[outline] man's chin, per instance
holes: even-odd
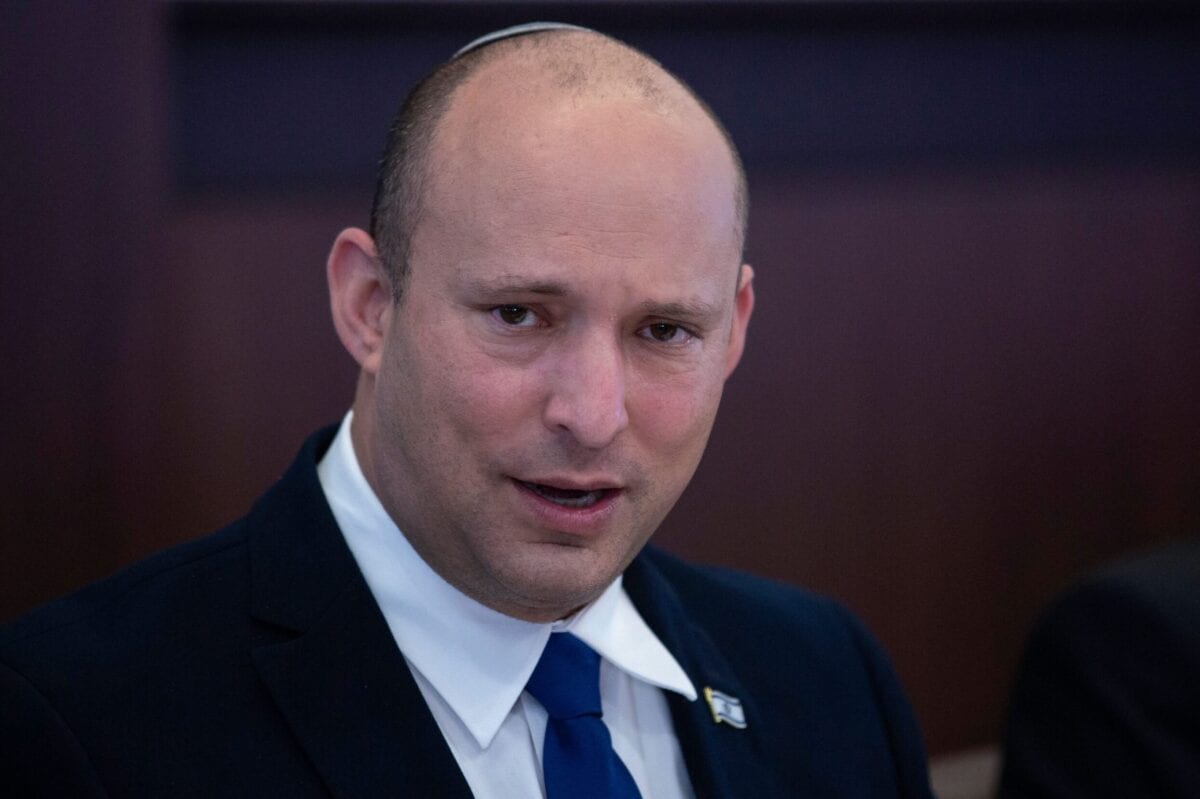
[[[509,594],[516,599],[504,612],[529,621],[546,622],[568,617],[600,596],[620,572],[619,564],[598,564],[585,553],[577,552],[562,552],[550,557],[541,556],[536,562],[522,563],[523,567],[508,575]]]

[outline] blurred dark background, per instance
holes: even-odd
[[[0,308],[1,318],[0,620],[101,576],[155,549],[205,532],[237,516],[285,467],[307,432],[340,418],[352,397],[354,370],[328,323],[322,263],[339,228],[366,224],[375,162],[389,116],[412,83],[469,38],[509,23],[544,17],[595,26],[648,50],[708,99],[742,147],[754,195],[749,246],[759,298],[747,357],[731,382],[706,461],[657,541],[694,559],[742,567],[837,596],[866,619],[893,657],[935,754],[994,742],[1019,649],[1038,608],[1079,573],[1126,551],[1200,532],[1200,14],[1192,3],[1100,2],[162,3],[7,3],[0,12]]]

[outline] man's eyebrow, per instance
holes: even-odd
[[[639,308],[646,316],[659,316],[671,318],[706,321],[719,317],[723,309],[719,305],[696,299],[694,300],[663,302],[645,301],[640,304]]]
[[[468,282],[468,288],[471,292],[479,294],[531,294],[555,296],[564,296],[568,293],[567,286],[551,280],[528,278],[518,275],[503,275],[492,279],[475,279]]]

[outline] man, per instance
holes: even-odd
[[[31,795],[643,797],[928,796],[924,755],[911,713],[884,658],[864,630],[838,606],[806,593],[723,571],[691,567],[645,546],[700,461],[726,379],[739,361],[753,304],[752,270],[740,261],[747,216],[744,176],[728,136],[691,92],[646,56],[600,34],[561,26],[539,26],[496,34],[460,53],[414,89],[391,130],[369,233],[354,228],[340,233],[327,261],[332,315],[340,338],[361,367],[353,409],[340,428],[315,434],[288,473],[241,521],[206,539],[172,550],[16,623],[0,637],[4,781]]]
[[[1200,539],[1189,539],[1109,566],[1073,587],[1045,610],[1030,639],[1011,698],[1005,733],[1000,795],[1004,797],[1112,797],[1169,799],[1200,796]]]

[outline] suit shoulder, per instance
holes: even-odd
[[[771,658],[752,658],[756,663],[742,664],[746,669],[758,669],[757,660],[792,674],[805,674],[812,684],[845,685],[855,675],[887,694],[901,695],[887,655],[869,630],[852,612],[834,599],[806,589],[722,567],[694,565],[657,550],[648,552],[651,563],[680,599],[691,624],[703,629],[725,653],[760,652],[762,641],[771,641]]]
[[[689,640],[710,642],[742,684],[751,690],[764,725],[782,763],[797,759],[787,743],[803,736],[816,736],[834,750],[856,751],[864,768],[853,779],[870,774],[875,781],[861,795],[929,796],[923,744],[908,702],[886,656],[866,627],[836,600],[805,589],[726,568],[693,565],[658,550],[647,549],[647,563],[665,584],[660,593],[673,592],[681,607],[676,619]]]
[[[247,538],[244,520],[239,520],[215,533],[165,549],[96,582],[58,599],[51,601],[0,627],[0,655],[37,646],[39,641],[50,642],[62,636],[81,638],[80,629],[104,625],[105,621],[147,614],[155,604],[149,600],[156,596],[160,601],[174,594],[186,595],[197,580],[209,579],[214,570],[220,570],[243,553]]]
[[[858,639],[867,634],[860,622],[838,601],[807,589],[725,567],[693,564],[660,550],[648,548],[646,554],[653,565],[671,585],[693,618],[704,626],[719,629],[727,626],[742,632],[778,635],[787,632],[793,637],[809,640],[828,640],[832,637],[842,641]]]

